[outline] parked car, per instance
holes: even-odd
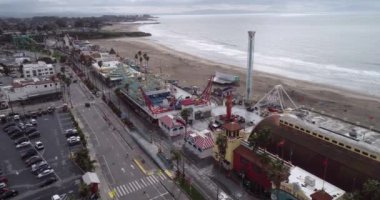
[[[9,137],[13,140],[19,139],[19,138],[24,136],[24,133],[22,132],[17,132],[13,134]]]
[[[0,189],[6,188],[7,186],[7,184],[3,182],[1,182],[0,185]]]
[[[46,161],[42,161],[40,162],[39,162],[35,164],[34,163],[31,167],[32,171],[33,171],[42,165],[43,165],[48,163]]]
[[[22,122],[21,121],[18,125],[18,126],[21,130],[25,129],[25,124]]]
[[[21,129],[15,126],[11,126],[13,127],[8,127],[10,128],[6,129],[6,131],[9,136],[17,132],[21,132]]]
[[[31,142],[29,141],[25,141],[23,142],[22,142],[16,145],[17,150],[18,149],[27,147],[31,145]]]
[[[40,150],[44,149],[44,146],[42,142],[40,141],[36,141],[35,144],[35,148],[38,150]]]
[[[40,133],[37,131],[33,132],[29,134],[28,133],[28,138],[31,139],[40,137]]]
[[[31,128],[27,128],[25,131],[26,135],[27,134],[37,131],[37,129],[33,127],[29,127]]]
[[[44,160],[40,157],[38,156],[34,156],[29,158],[25,161],[25,164],[28,166],[30,166],[36,163],[43,161]]]
[[[39,185],[41,186],[39,187],[44,187],[54,183],[58,180],[56,177],[51,177],[47,179]]]
[[[23,142],[29,141],[29,139],[25,137],[23,137],[18,139],[14,142],[15,144],[16,145],[17,145]]]
[[[51,174],[55,172],[54,171],[53,169],[47,169],[37,175],[38,178],[42,178]]]
[[[3,130],[6,131],[4,130],[12,126],[16,126],[17,125],[13,122],[9,122],[11,123],[6,123],[8,124],[4,125]]]
[[[34,149],[29,149],[27,150],[21,154],[21,158],[24,160],[36,155],[37,155],[37,151]]]
[[[77,129],[73,128],[75,129],[67,129],[65,130],[65,134],[74,133],[78,133]]]
[[[35,126],[37,125],[37,120],[33,118],[34,119],[29,120],[31,121],[29,122]]]
[[[13,116],[14,120],[20,120],[20,115],[15,115]]]
[[[45,165],[43,165],[31,172],[35,175],[37,175],[43,172],[43,171],[53,169],[47,164]]]
[[[18,191],[16,190],[9,190],[0,195],[0,198],[1,200],[6,199],[17,196],[18,195]]]
[[[68,137],[67,141],[69,145],[75,145],[80,143],[80,137],[78,136],[73,136],[69,138]]]
[[[0,182],[8,184],[6,183],[8,183],[8,179],[4,176],[0,176]]]

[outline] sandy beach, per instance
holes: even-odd
[[[258,71],[254,71],[253,82],[254,80],[254,101],[258,100],[275,85],[282,84],[297,105],[303,105],[318,111],[323,111],[327,114],[345,119],[352,122],[360,122],[360,124],[380,129],[380,98],[369,96],[338,88],[311,83],[283,77]],[[133,59],[135,54],[140,50],[147,53],[150,57],[149,64],[149,70],[153,73],[160,74],[165,78],[179,80],[181,85],[186,86],[197,86],[201,89],[205,87],[210,76],[217,71],[240,75],[240,86],[237,92],[243,95],[246,81],[246,73],[243,69],[233,66],[214,62],[170,49],[162,45],[156,43],[149,38],[115,38],[117,39],[95,40],[90,41],[93,43],[109,49],[113,47],[120,56]],[[104,27],[104,30],[113,31],[132,31],[137,30],[138,25],[132,25],[114,24],[116,25]]]

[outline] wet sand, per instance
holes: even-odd
[[[297,105],[303,105],[318,111],[322,111],[327,114],[339,117],[355,123],[359,121],[361,125],[372,126],[380,130],[380,99],[376,97],[360,94],[355,92],[323,85],[288,78],[262,72],[254,71],[253,81],[254,101],[258,100],[275,85],[282,84]],[[217,71],[239,75],[241,80],[237,92],[244,96],[246,77],[246,73],[243,69],[233,66],[211,61],[171,49],[156,43],[148,38],[115,38],[117,39],[92,40],[91,42],[99,45],[108,49],[114,48],[119,55],[123,57],[134,59],[135,54],[140,50],[147,53],[150,58],[148,65],[151,73],[161,74],[166,79],[170,79],[179,80],[181,86],[197,86],[202,89],[206,86],[208,78]],[[138,25],[128,25],[114,24],[116,25],[104,27],[105,30],[114,31],[133,31],[137,30]]]

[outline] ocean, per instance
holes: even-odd
[[[247,61],[248,35],[247,31],[251,30],[256,31],[255,41],[254,70],[262,71],[295,79],[324,84],[356,91],[362,93],[376,96],[380,96],[380,14],[230,14],[226,15],[162,15],[157,19],[160,23],[141,26],[139,30],[152,33],[152,40],[173,49],[211,60],[220,63],[229,64],[246,69]]]

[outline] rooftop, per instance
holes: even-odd
[[[314,194],[319,190],[323,190],[331,196],[333,200],[335,200],[341,197],[341,196],[346,192],[341,189],[327,182],[300,168],[295,166],[293,166],[290,170],[290,175],[288,179],[290,183],[294,185],[294,188],[298,187],[297,188],[303,191],[304,194],[309,197]]]
[[[287,114],[282,115],[282,119],[285,119],[301,126],[306,126],[310,129],[330,136],[353,146],[359,146],[367,151],[379,153],[380,151],[380,133],[370,129],[366,128],[335,118],[334,118],[311,111],[302,109],[298,110],[295,110]],[[302,125],[301,122],[305,122]]]

